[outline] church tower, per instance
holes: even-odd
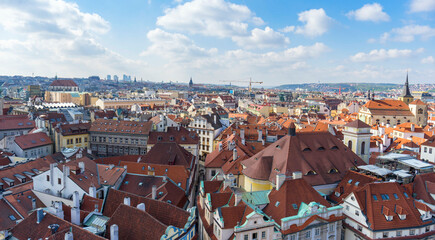
[[[409,89],[408,77],[408,73],[407,73],[405,85],[404,86],[402,95],[397,99],[404,102],[407,104],[411,103],[414,99],[414,98],[411,94],[410,90]]]
[[[192,88],[193,86],[193,82],[191,77],[189,83],[189,88]]]

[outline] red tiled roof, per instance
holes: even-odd
[[[35,211],[19,223],[10,231],[13,236],[18,239],[40,239],[57,240],[61,240],[65,239],[65,235],[68,231],[72,231],[73,235],[75,239],[85,239],[94,240],[105,239],[69,222],[66,221],[46,212],[41,222],[37,225],[37,211]],[[51,229],[48,227],[52,224],[57,224],[59,225],[58,229],[55,234],[51,234]]]
[[[313,186],[339,182],[344,176],[348,170],[357,166],[366,164],[362,160],[339,140],[328,132],[301,132],[293,136],[287,135],[282,138],[250,158],[241,162],[246,168],[242,171],[244,175],[254,179],[263,180],[267,180],[274,183],[277,174],[285,174],[289,177],[294,172],[302,172],[304,179]]]
[[[371,229],[377,231],[381,230],[416,227],[428,224],[421,220],[421,216],[417,209],[414,206],[414,199],[410,197],[410,193],[407,193],[409,197],[406,197],[404,193],[406,192],[405,188],[396,182],[383,182],[381,183],[371,183],[367,184],[362,188],[355,191],[354,193],[362,212],[366,217]],[[400,219],[396,212],[393,212],[400,206],[406,214],[407,212],[406,219]],[[383,213],[393,215],[393,219],[388,222]],[[388,199],[382,197],[381,194],[388,195]],[[377,200],[372,196],[376,194]],[[390,211],[383,212],[388,208]]]
[[[331,207],[330,203],[329,203],[311,186],[303,179],[294,179],[285,181],[278,191],[274,188],[268,195],[269,199],[269,203],[263,210],[267,215],[271,216],[277,223],[281,225],[281,219],[287,217],[297,215],[299,210],[298,210],[302,202],[308,204],[312,202],[318,203],[326,207]],[[297,204],[297,209],[295,209],[293,204]]]
[[[329,195],[329,199],[337,203],[341,203],[341,201],[351,193],[369,183],[371,183],[376,181],[380,181],[381,180],[377,178],[372,176],[365,175],[365,174],[353,171],[348,171],[332,193]],[[340,194],[337,198],[336,192]]]
[[[150,122],[123,121],[112,120],[108,119],[96,119],[92,124],[90,130],[92,132],[99,132],[123,134],[132,135],[148,135],[151,129],[152,123]]]
[[[148,211],[143,211],[137,208],[122,204],[120,204],[110,219],[107,223],[108,228],[106,232],[105,237],[111,239],[109,227],[114,224],[118,225],[118,233],[119,239],[127,240],[144,239],[160,239],[164,235],[166,230],[168,226],[159,221],[154,217],[147,212]],[[144,208],[149,208],[146,204]]]
[[[15,226],[16,222],[10,219],[10,216],[12,216],[17,220],[21,219],[21,218],[11,207],[4,199],[0,199],[0,229],[5,230],[9,229]]]
[[[187,168],[191,168],[192,161],[194,161],[194,156],[189,152],[175,142],[159,142],[153,146],[149,152],[141,158],[140,162],[145,163],[167,165],[181,165]]]
[[[90,123],[78,123],[76,124],[63,124],[56,128],[56,131],[60,133],[64,136],[77,135],[81,134],[85,134],[89,133],[89,132],[91,125]]]
[[[35,122],[32,120],[28,120],[30,119],[26,116],[20,115],[16,116],[14,115],[12,116],[8,115],[2,116],[4,115],[0,116],[0,131],[8,130],[23,129],[31,129],[35,128]]]
[[[411,188],[413,196],[417,199],[420,199],[430,204],[435,205],[435,201],[433,197],[430,195],[435,195],[435,173],[433,172],[431,173],[419,174],[415,176],[413,183],[409,184],[413,187]]]
[[[184,224],[185,225],[190,214],[186,211],[171,204],[164,202],[147,198],[141,197],[134,194],[129,193],[110,188],[106,197],[103,210],[103,215],[110,217],[114,214],[119,205],[123,203],[125,197],[130,197],[131,206],[136,206],[141,203],[144,203],[146,207],[146,212],[148,213],[165,225],[171,225],[180,228],[184,228]]]
[[[77,87],[78,85],[72,80],[55,80],[48,86],[66,86]]]
[[[175,142],[181,145],[186,144],[198,144],[199,142],[199,138],[197,133],[192,131],[192,132],[183,127],[168,127],[167,132],[150,132],[147,144],[155,144],[159,142]]]
[[[15,142],[22,150],[49,145],[53,143],[49,136],[48,135],[42,132],[37,133],[29,134],[15,137]]]
[[[359,128],[371,128],[371,126],[365,123],[358,119],[357,120],[350,122],[343,126],[346,126],[344,127]]]
[[[94,198],[86,194],[84,196],[83,194],[83,199],[81,204],[80,207],[81,210],[89,212],[93,212],[97,208],[99,212],[101,212],[103,203],[103,199]]]
[[[397,100],[370,100],[363,106],[365,107],[370,109],[370,110],[375,109],[379,109],[398,110],[409,110],[409,107],[403,101]]]

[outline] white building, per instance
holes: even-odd
[[[51,139],[46,134],[42,132],[30,134],[15,137],[14,141],[10,149],[17,157],[30,158],[36,158],[43,157],[49,155],[53,153],[53,143]]]
[[[435,143],[434,138],[431,138],[421,145],[420,153],[421,153],[420,159],[426,161],[428,161],[432,163],[435,163]]]

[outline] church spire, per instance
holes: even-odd
[[[411,93],[409,89],[408,76],[408,72],[407,72],[405,85],[404,85],[402,97],[412,97]]]

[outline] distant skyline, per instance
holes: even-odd
[[[408,69],[410,84],[435,82],[435,0],[375,1],[349,1],[341,0],[291,1],[283,0],[269,1],[251,0],[247,1],[201,0],[185,1],[179,0],[161,1],[125,0],[80,0],[76,1],[52,0],[2,0],[0,6],[0,75],[57,76],[70,78],[79,77],[117,75],[122,78],[123,73],[142,80],[188,83],[192,76],[194,83],[219,83],[225,80],[253,79],[253,81],[263,81],[265,86],[306,83],[373,82],[403,83]]]

